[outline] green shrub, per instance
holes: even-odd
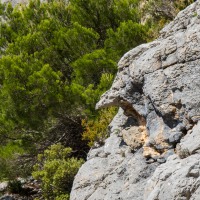
[[[89,140],[88,144],[91,148],[93,146],[95,142],[100,143],[98,144],[103,144],[105,140],[109,135],[108,130],[108,126],[111,121],[116,113],[117,109],[114,107],[113,107],[99,111],[99,114],[95,119],[85,120],[82,121],[82,124],[85,129],[85,130],[83,133],[83,140]]]
[[[69,195],[67,194],[63,194],[59,196],[57,196],[55,200],[65,200],[69,199]]]
[[[11,180],[13,181],[9,181],[8,184],[8,190],[10,193],[19,194],[21,193],[23,189],[22,190],[22,185],[21,181],[17,180]]]
[[[0,181],[5,180],[11,180],[15,178],[17,176],[23,176],[23,172],[16,166],[19,166],[18,159],[19,156],[25,152],[17,142],[10,142],[5,145],[1,145],[0,148]]]
[[[69,193],[70,193],[74,177],[78,171],[78,170],[83,163],[83,159],[71,158],[70,155],[73,149],[69,148],[66,148],[59,143],[51,146],[41,154],[38,155],[38,163],[34,166],[34,170],[32,174],[35,179],[39,179],[40,180],[42,185],[41,184],[44,199],[51,200],[60,200],[65,199],[65,200],[69,199]]]

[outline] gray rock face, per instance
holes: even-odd
[[[131,200],[135,199],[142,200],[143,198],[141,195],[145,189],[146,181],[152,174],[158,165],[157,163],[147,164],[145,159],[142,154],[142,149],[141,149],[133,154],[130,147],[125,144],[122,138],[118,134],[126,123],[127,125],[132,119],[123,115],[121,108],[118,114],[113,121],[110,127],[113,131],[110,137],[106,140],[105,145],[99,148],[93,149],[89,152],[88,156],[88,160],[82,167],[75,179],[71,195],[71,199],[78,200],[82,199],[95,200],[112,200],[122,199]]]
[[[200,200],[200,176],[199,178],[200,167],[199,163],[200,159],[200,155],[196,154],[188,157],[184,159],[181,159],[176,155],[169,157],[166,163],[159,166],[156,170],[151,178],[147,183],[145,191],[144,199],[147,200],[157,200],[155,199],[164,200],[187,200],[191,199]]]
[[[19,4],[26,4],[30,1],[28,0],[1,0],[2,3],[10,3],[14,6],[18,5]],[[41,2],[45,2],[47,0],[41,0]]]
[[[3,192],[5,189],[6,191],[6,189],[8,186],[8,182],[6,180],[5,182],[1,182],[0,185],[0,192]]]
[[[2,3],[9,3],[9,2],[14,6],[18,4],[25,4],[29,1],[27,0],[1,0]]]
[[[188,155],[197,154],[195,153],[200,153],[200,121],[193,127],[194,128],[190,131],[188,131],[187,135],[181,139],[181,141],[179,145],[178,143],[176,150],[177,148],[177,154],[181,157],[186,157]]]
[[[12,196],[6,195],[2,197],[0,197],[0,200],[15,200]]]
[[[111,124],[110,131],[111,135],[105,142],[104,146],[91,150],[88,156],[88,160],[80,169],[75,179],[70,200],[143,200],[200,200],[200,106],[200,1],[197,1],[183,11],[179,13],[175,20],[166,26],[161,32],[160,38],[150,43],[141,45],[126,53],[120,61],[118,65],[118,72],[116,77],[110,90],[103,95],[97,105],[97,108],[102,108],[110,106],[117,106],[121,107],[117,115]]]

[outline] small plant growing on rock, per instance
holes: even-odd
[[[103,144],[105,140],[109,135],[108,130],[108,126],[111,121],[116,113],[117,111],[118,110],[114,107],[111,108],[105,109],[100,111],[98,117],[94,119],[87,120],[83,120],[82,123],[82,124],[85,129],[84,133],[83,134],[83,139],[89,141],[88,145],[91,147],[95,144],[96,141],[99,145]]]

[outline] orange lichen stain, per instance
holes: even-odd
[[[145,144],[147,136],[146,133],[146,128],[143,126],[133,126],[128,129],[128,130],[126,129],[122,131],[122,135],[124,140],[128,146],[129,146],[133,149],[137,149],[141,147]]]
[[[148,139],[148,136],[146,126],[139,126],[139,130],[141,133],[141,139],[143,146],[145,144]]]
[[[152,158],[158,156],[160,156],[160,153],[155,150],[155,149],[151,147],[143,146],[143,156],[147,158]]]

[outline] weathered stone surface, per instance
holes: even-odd
[[[200,0],[191,5],[183,11],[179,13],[175,20],[168,25],[162,30],[159,38],[151,43],[141,45],[126,53],[120,61],[117,75],[110,90],[103,95],[97,105],[97,109],[114,105],[122,108],[111,124],[110,131],[111,135],[106,141],[104,146],[91,150],[88,156],[88,160],[81,168],[75,179],[71,195],[71,200],[129,200],[127,199],[136,200],[200,200],[200,117]]]
[[[11,5],[15,5],[14,6],[18,4],[24,4],[28,2],[28,0],[1,0],[2,3],[9,3],[9,2],[13,4]]]
[[[15,200],[15,198],[9,195],[5,195],[1,197],[0,196],[0,200]]]
[[[0,192],[2,192],[6,189],[8,185],[8,181],[4,181],[6,182],[1,182],[0,185]]]
[[[178,150],[178,154],[185,153],[183,152],[188,152],[188,156],[189,155],[197,153],[200,153],[200,120],[197,125],[195,125],[191,131],[188,131],[188,134],[184,137],[182,138],[180,143],[177,148]]]
[[[113,132],[110,137],[106,140],[105,145],[99,148],[92,149],[88,155],[88,161],[84,164],[76,177],[71,195],[71,199],[107,200],[114,199],[124,199],[129,200],[136,199],[141,200],[145,198],[143,194],[148,180],[151,176],[158,164],[153,161],[148,163],[144,157],[143,158],[142,149],[133,154],[130,147],[125,144],[121,136],[119,136],[119,132],[125,127],[129,127],[136,124],[132,117],[127,117],[123,115],[122,110],[120,109],[117,116],[115,117],[110,126],[110,128]]]
[[[2,3],[10,3],[14,6],[18,5],[19,4],[26,4],[30,1],[28,0],[1,0]],[[47,0],[40,0],[41,2],[45,2]]]
[[[176,143],[180,141],[186,130],[190,129],[200,118],[200,78],[199,74],[200,68],[200,16],[200,5],[199,1],[190,6],[179,14],[176,19],[163,29],[160,38],[154,42],[137,47],[129,52],[120,60],[118,73],[110,90],[103,95],[96,108],[100,108],[115,105],[122,107],[126,113],[135,117],[140,125],[146,125],[149,137],[147,146],[149,146],[149,141],[155,141],[156,145],[152,144],[153,148],[159,151],[156,146],[163,147],[163,152],[173,147]]]
[[[166,163],[163,164],[158,167],[157,168],[150,180],[148,180],[145,192],[144,199],[147,200],[158,200],[156,199],[163,200],[183,200],[196,199],[196,200],[200,199],[200,196],[196,196],[195,192],[196,192],[200,185],[200,179],[199,175],[200,169],[200,155],[196,154],[191,156],[184,159],[181,159],[176,155],[169,157]]]
[[[166,200],[170,199],[177,200],[181,199],[188,200],[188,199],[199,200],[200,198],[200,155],[198,150],[200,143],[199,137],[200,133],[200,124],[198,121],[198,124],[194,126],[192,130],[188,131],[188,133],[181,140],[176,149],[177,155],[170,156],[167,160],[167,162],[159,166],[155,171],[152,177],[149,179],[146,187],[144,199],[147,200],[154,200],[159,199]]]
[[[131,148],[125,144],[122,138],[115,131],[111,135],[106,141],[104,146],[96,149],[91,150],[88,155],[88,161],[82,166],[77,175],[74,182],[73,189],[71,195],[71,199],[78,200],[82,199],[95,200],[112,200],[122,199],[131,200],[135,199],[142,200],[144,196],[140,194],[142,194],[145,188],[146,183],[149,178],[154,171],[158,164],[157,163],[147,164],[145,159],[142,154],[142,148],[134,154],[131,152]],[[127,124],[131,124],[131,119],[123,115],[120,110],[118,114],[115,118],[111,124],[111,131],[114,125],[116,130],[120,130],[123,126]],[[119,120],[119,116],[124,120]]]
[[[144,143],[147,136],[146,133],[146,128],[142,126],[133,126],[130,128],[122,130],[122,136],[124,140],[124,141],[127,145],[131,147],[131,149],[136,150],[142,147]]]

